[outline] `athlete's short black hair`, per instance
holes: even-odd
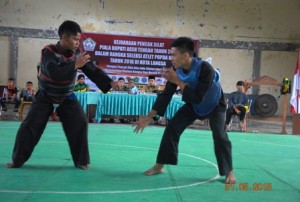
[[[188,37],[180,37],[176,39],[171,43],[171,47],[177,48],[180,52],[181,53],[188,52],[190,56],[193,56],[194,54],[194,43],[192,39]]]
[[[77,34],[82,32],[80,27],[77,23],[73,21],[67,20],[68,21],[64,21],[60,26],[58,30],[58,34],[61,40],[64,33],[65,34],[68,36],[73,36],[77,35]]]

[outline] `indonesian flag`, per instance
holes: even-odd
[[[299,114],[300,112],[300,108],[299,106],[300,102],[299,98],[300,98],[300,64],[300,52],[299,50],[297,61],[294,77],[292,90],[292,94],[290,102],[291,106],[290,109],[291,113],[295,114]]]

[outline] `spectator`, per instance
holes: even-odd
[[[20,97],[22,99],[25,101],[33,101],[35,93],[35,90],[33,88],[33,83],[30,81],[29,80],[26,84],[26,88],[21,90]]]
[[[76,92],[85,92],[90,91],[90,89],[89,85],[85,83],[85,78],[84,74],[79,74],[77,78],[77,84],[75,85],[74,90]]]
[[[134,83],[134,79],[130,78],[128,80],[128,93],[131,94],[137,94],[139,90],[138,89],[135,85]]]
[[[114,91],[119,91],[128,92],[128,88],[125,84],[125,79],[123,77],[119,77],[118,80],[118,84],[119,88],[118,89],[114,89]]]
[[[228,106],[226,114],[226,120],[225,122],[226,126],[226,130],[228,131],[230,130],[229,126],[230,120],[231,122],[232,115],[236,114],[239,118],[240,122],[239,121],[239,126],[242,131],[243,127],[243,124],[246,112],[246,110],[245,106],[249,105],[248,104],[248,99],[245,93],[244,92],[244,85],[245,85],[243,81],[238,81],[236,84],[237,91],[233,92],[229,95],[228,102]]]
[[[148,79],[148,85],[146,87],[145,92],[148,93],[157,93],[158,89],[159,91],[159,87],[160,86],[156,85],[155,79],[155,76],[149,76]]]
[[[18,106],[19,108],[20,101],[17,96],[18,90],[16,86],[15,87],[15,82],[13,78],[9,78],[8,80],[8,84],[6,88],[4,90],[3,96],[0,100],[0,103],[3,111],[7,111],[7,108],[5,102],[10,103],[15,103],[14,110],[12,111],[17,112],[18,112]]]

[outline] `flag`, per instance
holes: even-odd
[[[290,102],[291,105],[290,109],[291,113],[295,114],[299,114],[300,112],[299,102],[300,94],[300,60],[300,51],[299,51],[297,60],[295,72],[293,81],[292,94]]]

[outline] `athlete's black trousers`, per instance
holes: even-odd
[[[49,117],[53,112],[54,107],[52,102],[42,91],[38,91],[32,104],[30,110],[21,125],[17,133],[13,153],[12,159],[15,167],[21,167],[30,157],[35,147],[39,141],[48,121]],[[90,163],[88,145],[87,132],[88,128],[88,124],[87,119],[83,110],[81,106],[74,95],[72,99],[68,99],[63,102],[56,110],[62,124],[70,149],[73,161],[75,166],[80,165],[86,165]],[[57,146],[59,147],[62,145],[58,144]]]
[[[170,121],[165,130],[162,138],[156,162],[162,164],[169,164],[176,165],[178,160],[178,146],[180,137],[184,130],[197,119],[208,118],[213,137],[215,154],[217,161],[220,175],[226,175],[233,169],[232,165],[231,144],[224,127],[225,125],[225,112],[221,111],[217,108],[213,111],[206,117],[199,117],[193,110],[191,104],[185,104],[175,115]],[[201,148],[198,149],[201,151]]]

